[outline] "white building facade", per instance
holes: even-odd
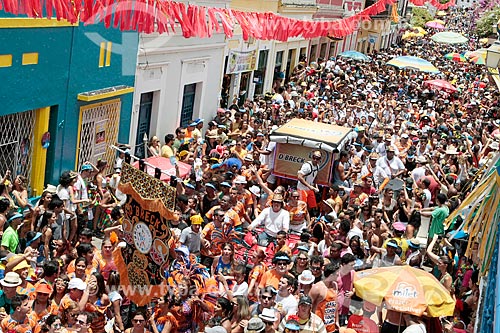
[[[144,157],[144,133],[149,138],[155,134],[164,143],[164,136],[169,133],[174,133],[177,127],[185,125],[194,119],[201,118],[211,119],[215,114],[218,107],[226,41],[224,33],[214,33],[211,38],[184,38],[180,27],[171,35],[141,34],[139,38],[139,47],[129,142],[133,146],[132,153],[140,157]],[[222,1],[196,1],[197,5],[216,7],[228,7],[230,1]]]

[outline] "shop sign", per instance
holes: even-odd
[[[246,72],[255,70],[257,61],[257,49],[252,51],[243,52],[237,51],[229,51],[227,68],[226,69],[226,74],[232,74]]]

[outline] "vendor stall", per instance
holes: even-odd
[[[316,149],[322,151],[323,157],[320,163],[320,170],[316,179],[316,183],[322,185],[329,185],[334,157],[334,153],[343,149],[347,142],[353,139],[351,128],[344,127],[322,123],[301,119],[292,119],[292,120],[276,130],[271,134],[271,141],[277,143],[274,156],[274,167],[273,174],[280,177],[293,179],[297,179],[297,172],[304,162],[311,160],[311,152]]]

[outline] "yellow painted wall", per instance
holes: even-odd
[[[278,7],[279,1],[277,0],[232,0],[230,7],[233,9],[244,11],[251,11],[268,12],[272,12],[276,13],[278,11]]]
[[[43,107],[45,108],[36,109],[36,122],[34,132],[33,157],[32,164],[31,180],[32,196],[38,196],[42,194],[44,188],[46,161],[47,150],[42,147],[41,142],[43,134],[49,130],[50,107]]]
[[[391,21],[388,17],[387,19],[379,20],[372,20],[371,22],[373,23],[368,30],[366,29],[361,29],[358,31],[357,40],[367,37],[372,34],[374,34],[378,35],[377,41],[376,41],[375,45],[375,49],[378,50],[380,49],[382,39],[382,35],[386,32],[390,31],[391,27]]]

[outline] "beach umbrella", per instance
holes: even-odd
[[[483,48],[482,48],[480,49],[479,49],[470,53],[468,57],[470,62],[474,63],[475,64],[485,64],[486,59],[487,49]]]
[[[464,55],[454,52],[456,53],[451,53],[445,54],[444,58],[458,62],[466,62],[467,60],[467,59]]]
[[[434,73],[438,73],[440,72],[433,64],[428,61],[424,59],[412,56],[401,56],[393,58],[385,64],[403,69],[412,69],[424,72]]]
[[[480,65],[485,65],[485,58],[482,57],[478,55],[476,55],[471,57],[470,57],[469,61],[475,64]]]
[[[481,38],[480,40],[479,38],[479,43],[484,44],[488,44],[489,42],[489,38]]]
[[[353,50],[347,50],[349,51],[345,51],[339,54],[340,57],[349,58],[354,60],[363,61],[368,61],[372,59],[368,56],[360,52]]]
[[[438,89],[441,90],[452,93],[457,91],[457,88],[456,88],[450,83],[444,80],[438,79],[434,79],[436,80],[429,80],[424,82],[424,85],[430,86]]]
[[[443,20],[439,19],[433,19],[435,20],[431,20],[426,23],[433,22],[434,22],[444,25],[447,23]]]
[[[426,32],[422,27],[414,26],[410,28],[410,30],[420,34],[425,35],[427,34],[427,30]]]
[[[417,38],[425,36],[421,33],[411,31],[407,31],[403,34],[402,39],[404,40],[412,38]]]
[[[430,38],[434,41],[439,43],[454,44],[459,44],[466,43],[469,39],[458,33],[449,31],[445,31],[447,32],[440,32],[435,34]]]
[[[465,57],[468,59],[470,58],[470,55],[475,51],[469,51],[471,50],[464,52],[463,55]]]
[[[427,316],[436,317],[453,315],[455,303],[447,289],[431,274],[423,270],[404,265],[405,266],[397,266],[376,268],[355,272],[354,277],[354,285],[356,294],[364,300],[377,305],[381,305],[384,299],[388,309],[399,312],[412,314],[418,316],[422,316],[425,311]]]
[[[435,21],[430,21],[425,24],[428,27],[438,29],[445,29],[445,26],[442,24]]]

